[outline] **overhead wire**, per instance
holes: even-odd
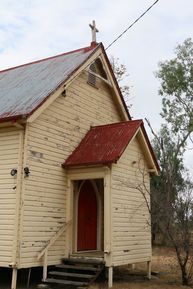
[[[127,28],[114,40],[104,49],[106,50],[108,49],[119,39],[131,28],[147,13],[159,0],[156,0],[153,4],[140,15],[135,21],[131,23],[131,26],[130,24],[128,28]]]
[[[138,18],[129,25],[129,27],[128,27],[117,37],[105,48],[104,47],[105,51],[109,48],[118,40],[131,28],[147,13],[159,0],[156,0],[153,4],[146,9]],[[77,75],[75,76],[66,83],[67,84],[69,85],[72,81],[73,79],[77,77]],[[90,63],[85,67],[84,68],[84,69],[88,68],[90,64]],[[98,57],[101,55],[99,54],[97,57]]]

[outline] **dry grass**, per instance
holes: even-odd
[[[134,270],[130,269],[126,266],[119,268],[114,268],[114,282],[113,289],[158,289],[186,289],[191,287],[183,286],[181,284],[181,277],[179,269],[174,252],[171,248],[156,247],[153,249],[152,268],[152,272],[158,274],[153,274],[151,280],[147,280],[146,275],[146,264],[137,264]],[[90,289],[104,289],[108,288],[106,280],[105,282],[97,283],[93,285]]]

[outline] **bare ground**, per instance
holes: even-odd
[[[114,282],[113,289],[182,289],[193,288],[193,287],[182,286],[180,273],[175,256],[175,252],[170,248],[156,247],[153,249],[152,268],[153,274],[151,280],[147,280],[146,275],[146,264],[137,264],[134,270],[132,270],[127,266],[120,267],[118,268],[114,268]],[[0,289],[10,289],[10,282],[11,276],[10,271],[2,269],[0,269]],[[41,279],[41,270],[32,269],[31,281],[29,289],[36,289]],[[18,289],[27,289],[27,280],[28,270],[19,273],[18,284]],[[108,287],[107,280],[101,279],[91,286],[90,289],[107,289]],[[64,287],[57,287],[60,289],[64,289]]]
[[[152,270],[153,272],[151,281],[146,278],[146,264],[140,264],[136,265],[135,269],[132,270],[126,266],[120,267],[114,269],[114,282],[113,289],[158,289],[182,289],[193,288],[191,287],[181,285],[181,277],[179,269],[174,252],[171,248],[155,247],[153,250],[152,265]],[[102,282],[94,284],[90,289],[104,289],[108,288],[107,281]]]

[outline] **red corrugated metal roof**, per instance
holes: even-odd
[[[70,76],[86,62],[97,49],[101,48],[113,77],[121,98],[122,102],[129,119],[130,116],[120,90],[114,75],[102,44],[94,45],[65,53],[55,56],[36,61],[0,71],[0,122],[11,120],[15,120],[21,118],[25,118],[32,114],[40,105],[46,101],[48,97],[52,94],[62,85],[67,81]]]
[[[68,167],[85,165],[100,164],[105,164],[116,163],[139,128],[143,124],[143,120],[134,120],[130,121],[110,124],[93,127],[87,133],[78,146],[63,164],[64,167]]]
[[[82,48],[77,50],[44,59],[15,67],[0,71],[0,121],[5,121],[29,116],[31,114],[55,91],[100,47],[100,43],[99,45]]]

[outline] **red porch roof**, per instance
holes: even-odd
[[[129,143],[137,132],[140,126],[142,129],[148,146],[155,162],[157,163],[152,149],[147,136],[144,129],[142,120],[134,120],[132,121],[122,122],[105,125],[97,126],[91,128],[82,140],[78,146],[66,160],[63,165],[63,167],[67,167],[87,165],[106,164],[116,163],[123,153]]]

